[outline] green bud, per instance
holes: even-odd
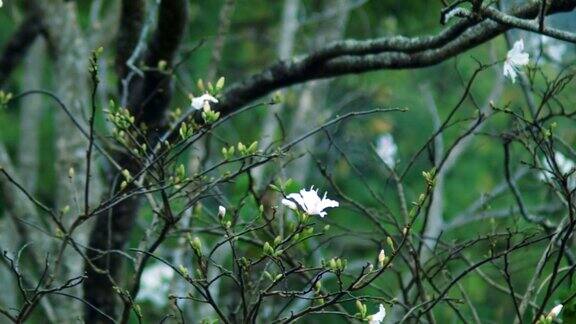
[[[216,90],[219,91],[223,89],[225,82],[225,78],[223,77],[221,77],[217,80],[216,85]]]
[[[188,277],[189,276],[189,272],[187,268],[182,265],[180,265],[178,266],[178,270],[184,277]]]
[[[387,243],[392,250],[394,251],[395,249],[395,245],[392,238],[389,235],[386,239]]]
[[[193,238],[193,239],[190,243],[191,247],[195,250],[197,254],[201,254],[202,244],[201,240],[197,236]]]
[[[265,242],[263,246],[263,253],[266,255],[272,255],[274,253],[274,249],[272,247],[269,242]]]
[[[281,243],[282,239],[280,235],[278,235],[274,240],[274,246],[278,246]]]

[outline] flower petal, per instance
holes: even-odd
[[[296,210],[297,208],[297,206],[295,202],[291,200],[287,199],[282,199],[281,203],[289,208],[293,210]]]

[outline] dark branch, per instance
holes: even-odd
[[[121,10],[120,23],[117,38],[116,69],[119,78],[123,78],[126,76],[128,68],[126,64],[132,54],[138,43],[145,19],[145,2],[142,0],[123,0],[121,6]]]
[[[43,30],[41,19],[36,15],[29,15],[22,23],[9,40],[4,47],[0,56],[0,86],[6,82],[12,72],[26,56],[26,53],[36,38]]]
[[[223,95],[218,109],[227,114],[275,90],[295,84],[317,79],[333,77],[342,75],[388,69],[420,68],[435,65],[477,46],[503,33],[511,27],[513,23],[503,24],[490,20],[478,20],[474,18],[469,18],[443,30],[435,36],[409,38],[405,37],[395,37],[364,41],[348,40],[336,43],[302,58],[278,62],[265,70],[229,88]],[[535,2],[520,7],[512,11],[509,15],[521,19],[532,19],[538,15],[540,8],[539,3]],[[552,2],[547,14],[573,10],[576,5],[576,0],[564,0]]]

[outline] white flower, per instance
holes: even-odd
[[[370,316],[369,317],[369,324],[381,324],[384,319],[386,315],[386,311],[383,305],[381,303],[379,306],[379,311],[376,313]]]
[[[323,209],[334,207],[339,207],[339,202],[326,198],[326,192],[323,198],[318,197],[318,190],[313,190],[313,186],[308,190],[303,189],[298,193],[293,193],[288,195],[287,198],[282,200],[283,204],[290,208],[296,207],[294,203],[295,201],[308,215],[318,215],[323,217],[327,214]]]
[[[564,305],[560,304],[551,309],[551,310],[548,315],[549,318],[553,319],[557,318],[559,314],[562,310]]]
[[[137,299],[143,300],[147,300],[158,307],[162,307],[166,306],[168,299],[168,295],[170,283],[174,275],[174,269],[163,263],[156,263],[145,268],[141,277],[141,287],[138,294]]]
[[[572,172],[576,165],[573,161],[569,159],[559,152],[554,152],[554,158],[559,171],[563,174],[566,175]],[[538,174],[538,178],[542,181],[552,183],[553,168],[548,158],[544,157],[543,156],[542,161],[543,170]],[[571,191],[576,187],[576,175],[571,173],[568,179],[568,186]]]
[[[524,52],[524,43],[522,38],[514,43],[513,48],[508,51],[506,60],[505,60],[503,68],[503,72],[504,76],[509,77],[513,83],[514,83],[520,67],[529,64],[529,54]]]
[[[383,162],[391,168],[395,168],[396,156],[398,149],[391,134],[385,134],[380,136],[378,140],[376,148],[376,152]]]
[[[219,206],[218,216],[221,218],[225,216],[226,214],[226,208],[223,206]]]
[[[281,203],[289,208],[296,211],[297,207],[296,203],[290,200],[286,199],[282,199]]]
[[[216,98],[209,94],[205,94],[198,97],[192,97],[191,100],[191,105],[194,109],[199,110],[203,109],[205,105],[206,104],[210,105],[210,102],[214,103],[218,103],[218,101]]]
[[[4,6],[3,5],[3,1],[1,0],[0,1],[0,7]]]

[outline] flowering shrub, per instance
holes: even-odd
[[[278,55],[283,59],[249,78],[227,85],[228,80],[217,76],[231,60],[239,71],[230,71],[230,80],[253,65],[239,66],[243,55],[220,56],[233,6],[247,4],[225,0],[211,54],[207,57],[201,41],[193,46],[179,46],[186,36],[188,13],[203,9],[198,21],[210,20],[204,7],[187,8],[188,1],[122,1],[117,49],[82,51],[82,28],[97,28],[75,17],[75,2],[32,0],[25,22],[37,22],[30,31],[25,24],[0,55],[0,81],[21,59],[13,57],[39,37],[45,37],[58,75],[53,81],[60,91],[37,90],[17,91],[0,90],[1,129],[19,103],[26,109],[26,100],[38,96],[42,107],[58,108],[54,127],[57,159],[43,151],[39,159],[58,162],[53,169],[42,165],[42,190],[35,187],[26,167],[14,167],[12,146],[0,145],[0,281],[6,292],[0,295],[0,315],[5,321],[113,323],[149,322],[238,323],[425,323],[464,322],[569,323],[576,318],[574,231],[576,227],[574,107],[574,68],[566,63],[571,48],[554,42],[575,42],[574,33],[549,26],[547,15],[576,8],[575,0],[528,2],[508,11],[485,1],[459,1],[435,3],[443,29],[436,36],[416,37],[393,36],[369,40],[353,39],[316,46],[333,36],[331,26],[312,41],[315,50],[308,55]],[[315,4],[288,0],[285,13],[294,21],[281,26],[286,31],[329,21],[367,2],[359,1],[335,9],[328,0],[326,13],[301,19]],[[430,67],[505,33],[514,26],[539,36],[532,38],[510,34],[487,53],[483,47],[449,67]],[[322,79],[383,69],[423,69],[429,69],[373,76],[378,86],[370,89],[354,79],[330,84]],[[17,140],[22,149],[45,133],[23,134]],[[90,9],[91,19],[112,5],[96,0]],[[270,54],[251,43],[246,51],[261,59]],[[396,17],[383,18],[382,25],[394,30]],[[263,37],[252,30],[235,38]],[[179,69],[194,57],[195,69]],[[80,27],[62,31],[63,26],[81,21]],[[19,5],[9,1],[5,6],[18,13]],[[309,81],[314,82],[286,90],[288,86]],[[396,83],[411,86],[396,92]],[[114,68],[117,80],[105,74]],[[193,74],[207,75],[195,83]],[[19,117],[26,123],[28,110]],[[385,2],[366,6],[390,6]]]

